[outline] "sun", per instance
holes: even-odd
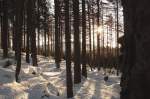
[[[100,27],[97,27],[97,33],[100,34],[104,31],[103,30],[102,26],[98,26]]]

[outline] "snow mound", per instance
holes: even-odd
[[[28,90],[29,94],[29,99],[59,99],[58,95],[59,97],[59,94],[57,90],[52,84],[48,83],[49,84],[37,84]]]
[[[25,92],[21,90],[19,90],[16,88],[17,89],[10,87],[12,86],[6,85],[2,86],[0,88],[0,99],[28,99],[28,93]]]
[[[15,79],[15,72],[10,69],[4,68],[0,68],[0,84],[9,83],[13,82]]]

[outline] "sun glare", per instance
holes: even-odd
[[[97,33],[100,34],[104,31],[103,30],[102,26],[98,26],[100,27],[97,27]]]

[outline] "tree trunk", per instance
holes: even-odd
[[[4,12],[3,17],[3,23],[2,27],[3,25],[2,30],[1,38],[2,42],[1,40],[2,43],[3,53],[3,58],[9,57],[8,56],[8,2],[9,1],[5,0],[3,2],[3,14]]]
[[[31,54],[32,58],[33,66],[38,66],[37,61],[37,54],[36,41],[36,36],[35,27],[36,29],[35,24],[35,1],[37,0],[32,0],[31,2],[30,0],[31,7],[30,11],[31,9],[31,19],[32,19],[30,24],[31,28],[31,33],[30,31],[31,35],[30,33],[31,47]]]
[[[81,73],[80,58],[80,38],[79,23],[79,0],[73,0],[73,8],[74,22],[73,20],[74,24],[73,22],[74,32],[74,75],[75,73],[74,78],[74,83],[77,84],[81,82]]]
[[[16,45],[17,49],[16,47],[17,57],[17,64],[15,78],[16,76],[16,82],[20,82],[19,79],[19,75],[21,67],[21,53],[22,39],[22,32],[23,18],[23,10],[24,4],[23,6],[24,2],[24,1],[17,0],[16,3],[16,38],[17,44]]]
[[[37,14],[38,12],[37,20],[37,24],[38,34],[37,32],[38,39],[38,43],[37,41],[38,45],[37,43],[38,48],[37,49],[37,53],[40,54],[40,0],[37,0]]]
[[[59,32],[59,0],[54,0],[55,6],[55,59],[56,67],[59,68],[60,68],[60,39],[59,35],[60,37]]]
[[[66,57],[66,76],[67,90],[67,98],[72,98],[73,96],[73,87],[72,89],[73,85],[72,82],[72,78],[71,63],[71,34],[69,28],[70,27],[69,20],[69,1],[67,0],[65,0],[65,37],[66,43],[65,41],[66,45],[65,43],[66,47],[66,51],[65,49],[66,53],[65,52]]]
[[[96,58],[97,62],[97,67],[99,71],[100,69],[100,62],[98,61],[102,61],[98,59],[100,59],[100,33],[98,32],[101,32],[97,30],[97,60]],[[96,29],[100,28],[100,19],[99,21],[100,15],[100,5],[99,7],[100,3],[100,0],[97,0],[97,26],[98,28]]]
[[[92,47],[91,43],[92,45],[91,34],[91,17],[90,12],[91,10],[90,5],[90,1],[88,4],[88,15],[89,29],[89,64],[91,68],[92,71],[92,63],[91,65],[92,61]]]
[[[85,0],[82,0],[82,75],[86,78],[87,78],[87,74],[86,61],[86,17],[85,4]]]
[[[93,57],[92,64],[94,69],[95,67],[95,40],[94,42],[95,38],[95,34],[94,36],[95,32],[95,25],[94,27],[95,23],[94,14],[94,10],[92,6],[92,11],[93,17],[92,15],[92,20],[93,32],[92,30],[93,34]]]
[[[31,17],[30,7],[27,7],[27,36],[26,45],[27,43],[26,48],[26,62],[29,63],[30,63],[30,58],[29,60],[30,52],[30,31],[31,33],[30,24],[30,20],[31,22],[30,15]],[[28,3],[27,4],[28,6]]]
[[[117,30],[117,40],[118,42],[119,34],[119,2],[120,1],[116,0],[117,8],[117,16],[116,14],[117,18],[117,23],[116,26],[117,24],[116,30],[117,28],[116,32]],[[117,56],[117,75],[119,75],[119,63],[118,65],[119,61],[118,60],[119,56],[118,58],[119,54],[119,44],[117,42],[117,54],[116,52]]]
[[[150,23],[146,20],[149,20],[150,15],[149,12],[150,7],[149,5],[150,1],[148,0],[141,1],[139,0],[138,1],[134,0],[122,0],[122,2],[124,9],[124,16],[125,36],[125,42],[124,57],[124,61],[122,69],[123,72],[121,82],[122,91],[121,92],[121,99],[149,99],[150,97],[149,93],[150,85],[150,81],[149,77],[150,73],[150,66],[149,68],[150,61],[150,57],[149,53],[150,47],[149,42],[150,44],[150,33],[149,35],[150,29]],[[144,10],[144,15],[143,13]]]

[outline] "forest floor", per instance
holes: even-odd
[[[28,97],[26,98],[13,98],[15,99],[66,99],[66,76],[65,61],[61,61],[61,68],[56,70],[54,60],[42,56],[38,56],[38,68],[34,67],[29,64],[25,62],[25,55],[22,55],[22,67],[20,75],[20,83],[16,83],[15,80],[15,63],[13,59],[12,58],[6,59],[4,59],[0,58],[0,99],[4,99],[5,98],[1,98],[3,94],[4,95],[12,97],[12,96],[23,97]],[[73,85],[74,89],[74,98],[72,99],[119,99],[119,95],[120,89],[119,85],[120,77],[116,76],[115,74],[109,75],[109,79],[105,83],[104,79],[105,75],[103,70],[99,71],[95,70],[91,72],[89,68],[88,73],[88,78],[83,80],[81,84],[75,85]],[[5,68],[3,67],[7,64],[6,63],[10,65],[11,66]],[[13,99],[12,98],[8,98],[11,99]]]

